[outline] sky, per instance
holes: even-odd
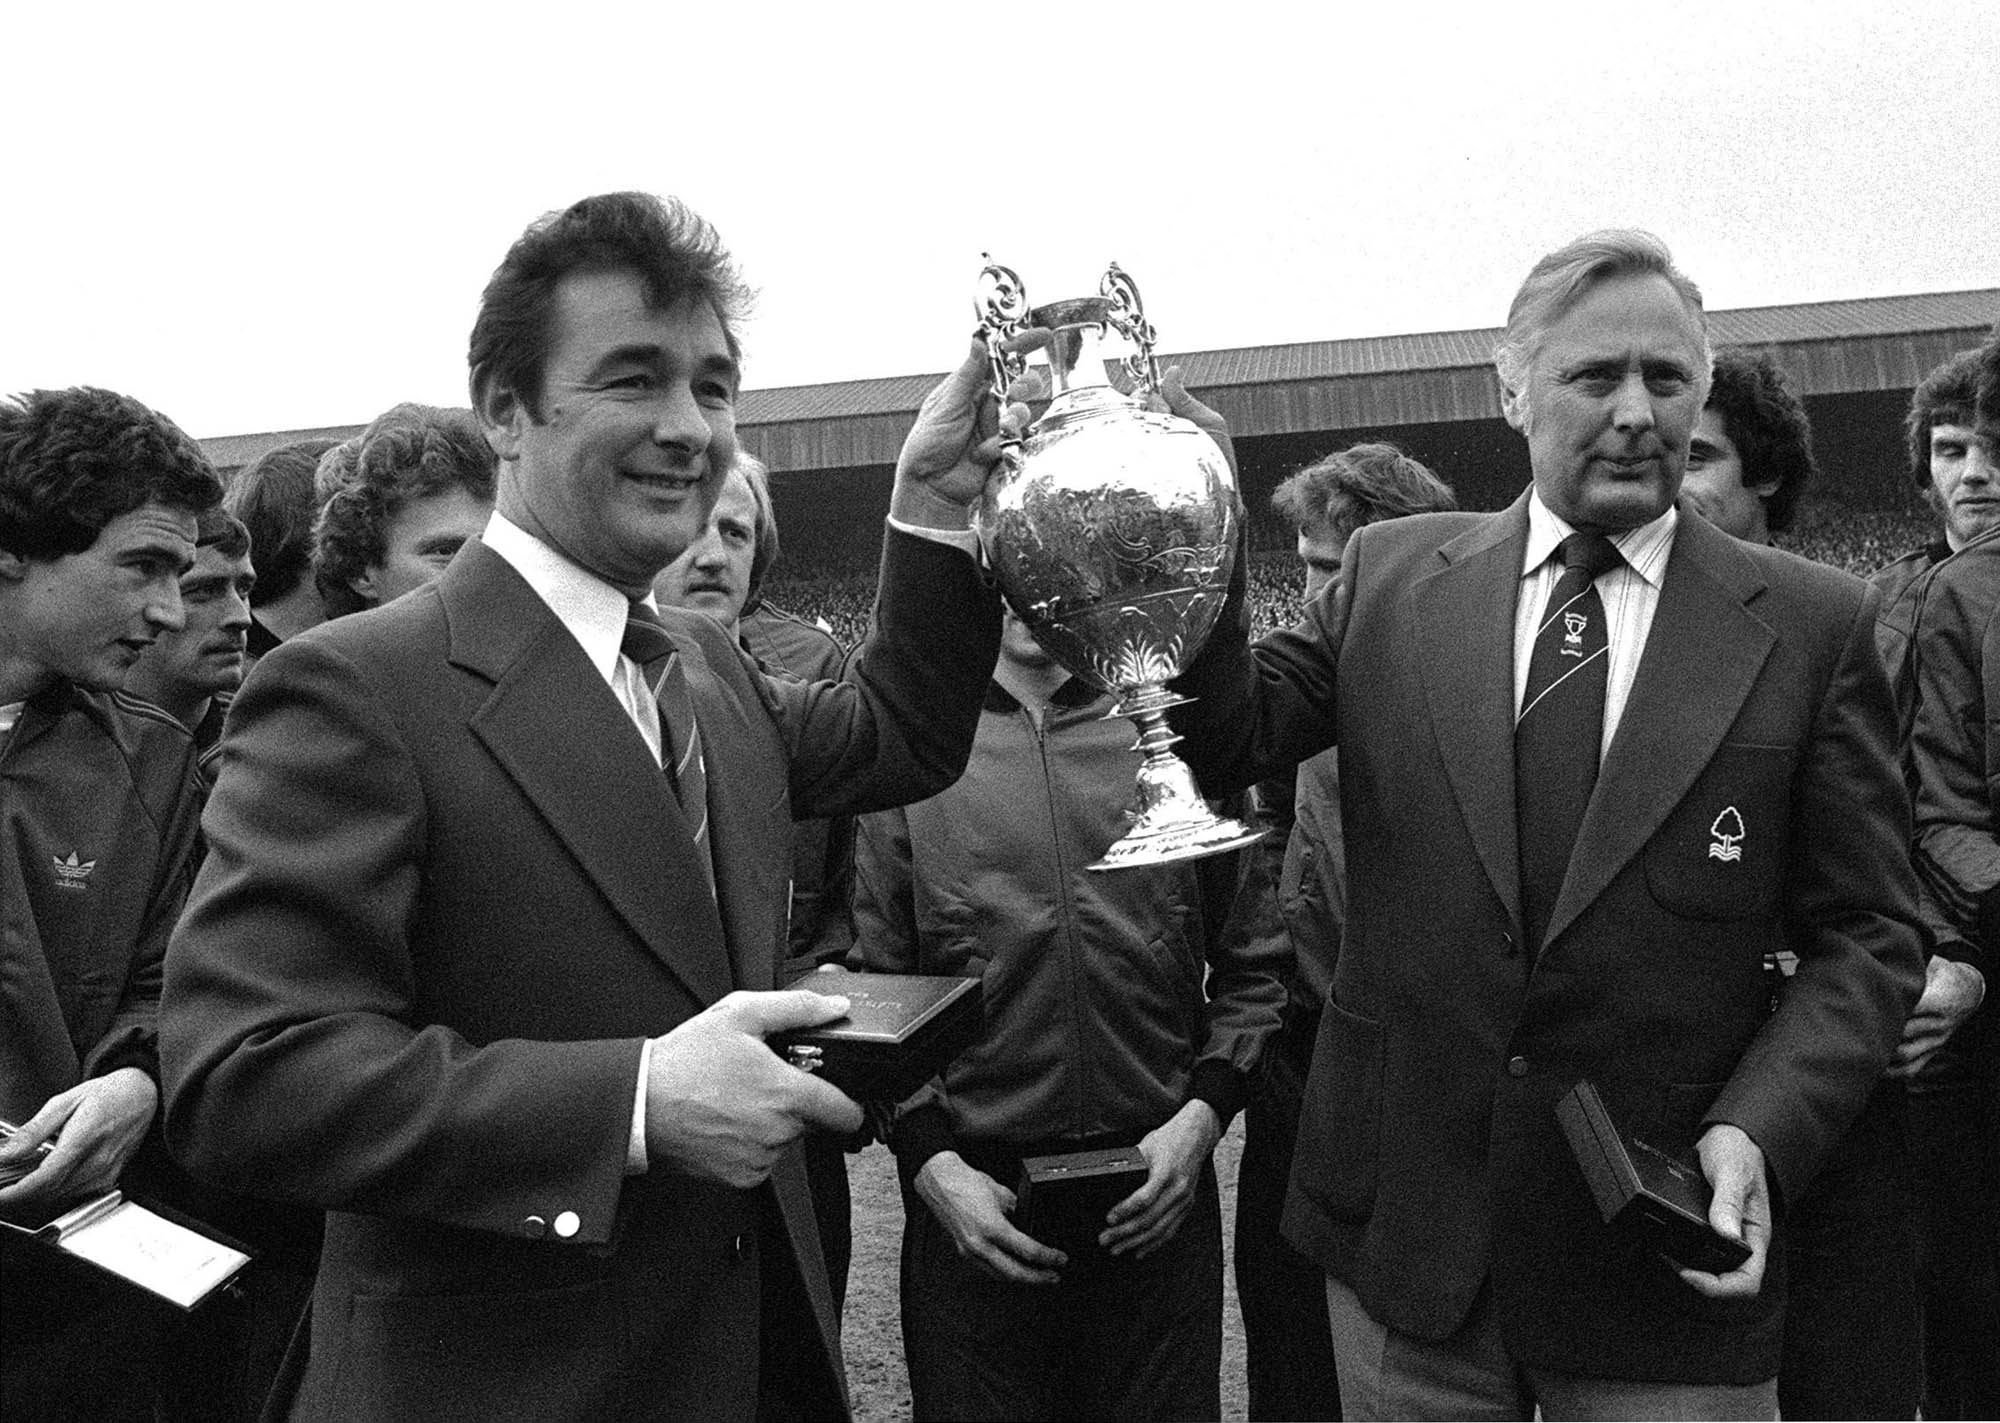
[[[363,423],[399,400],[465,404],[465,345],[483,283],[523,225],[590,192],[632,188],[679,195],[716,225],[759,297],[743,333],[749,388],[946,370],[963,352],[983,252],[1017,269],[1033,302],[1091,293],[1110,259],[1136,278],[1165,352],[1499,325],[1514,288],[1537,256],[1587,229],[1632,225],[1659,232],[1716,309],[2000,285],[2000,23],[1984,0],[1683,0],[1675,5],[1344,3],[789,4],[351,3],[317,6],[35,4],[8,18],[0,115],[0,392],[89,383],[135,394],[199,437]]]

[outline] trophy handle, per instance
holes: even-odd
[[[986,345],[992,372],[992,393],[1004,406],[1012,383],[1026,372],[1027,360],[1024,355],[1004,349],[1004,341],[1028,327],[1029,309],[1022,280],[1011,268],[994,262],[989,253],[981,253],[987,264],[980,274],[975,299],[975,311],[980,321],[974,335]]]
[[[1144,316],[1142,301],[1136,283],[1114,260],[1108,266],[1100,283],[1100,294],[1111,301],[1110,324],[1136,347],[1134,354],[1125,358],[1124,365],[1137,386],[1137,396],[1143,401],[1157,392],[1159,387],[1159,372],[1154,352],[1157,333]]]

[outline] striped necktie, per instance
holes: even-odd
[[[665,739],[662,760],[686,820],[692,828],[692,839],[712,893],[716,884],[709,843],[705,767],[701,737],[680,655],[656,614],[636,601],[630,609],[620,650],[636,664],[657,705]]]
[[[1624,562],[1615,547],[1600,533],[1573,533],[1559,547],[1565,570],[1550,594],[1534,640],[1522,708],[1516,724],[1516,799],[1522,898],[1530,956],[1539,950],[1568,869],[1578,831],[1598,773],[1609,660],[1604,610],[1594,579]]]

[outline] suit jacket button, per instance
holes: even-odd
[[[732,1262],[740,1264],[746,1260],[749,1252],[749,1244],[745,1235],[737,1234],[732,1239],[729,1246],[729,1257]]]
[[[1507,1064],[1506,1069],[1509,1075],[1518,1078],[1525,1077],[1529,1070],[1529,1063],[1527,1057],[1518,1055],[1510,1058]]]
[[[522,1220],[521,1225],[522,1233],[530,1239],[541,1239],[546,1235],[548,1227],[546,1220],[541,1215],[529,1215]]]
[[[567,1209],[556,1216],[552,1227],[559,1238],[568,1239],[574,1237],[580,1229],[580,1218],[576,1212]]]

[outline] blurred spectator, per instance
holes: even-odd
[[[278,446],[236,473],[227,487],[223,508],[244,524],[251,542],[252,564],[256,579],[251,601],[251,625],[246,634],[245,672],[271,648],[323,620],[324,610],[310,575],[312,556],[312,529],[320,507],[313,481],[319,458],[335,442],[317,439]]]
[[[402,403],[376,419],[363,433],[324,454],[317,477],[324,502],[314,533],[314,577],[328,617],[338,617],[387,602],[436,578],[464,544],[483,530],[494,503],[495,459],[470,412]]]

